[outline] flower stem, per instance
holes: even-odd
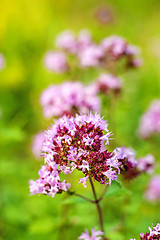
[[[98,198],[97,197],[96,191],[95,190],[94,185],[92,181],[91,177],[89,177],[90,182],[93,193],[95,199],[95,203],[96,205],[99,218],[100,226],[102,231],[104,232],[104,228],[103,223],[102,213]]]
[[[103,192],[102,193],[99,199],[98,198],[99,202],[103,199],[103,198],[107,190],[108,186],[109,185],[106,185]]]

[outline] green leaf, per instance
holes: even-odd
[[[125,194],[132,194],[132,192],[123,186],[121,185],[122,184],[116,181],[113,181],[111,185],[111,187],[110,185],[105,195],[105,198],[109,197],[118,196],[120,195],[121,196]]]

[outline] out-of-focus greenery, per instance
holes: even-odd
[[[140,70],[133,70],[121,75],[124,79],[124,86],[122,95],[111,114],[115,119],[110,128],[114,135],[117,146],[125,145],[133,147],[137,152],[137,156],[142,156],[150,152],[156,157],[157,164],[160,160],[160,135],[148,142],[138,139],[136,132],[140,117],[152,100],[160,97],[160,19],[159,15],[160,9],[160,0],[110,0],[101,2],[97,0],[59,0],[29,0],[25,1],[19,0],[0,0],[0,53],[4,54],[6,61],[6,68],[0,72],[0,140],[1,147],[0,174],[0,205],[1,209],[0,224],[0,240],[26,240],[30,239],[37,240],[46,239],[69,240],[77,238],[85,228],[98,227],[98,220],[95,207],[74,197],[68,198],[63,195],[59,195],[54,198],[43,196],[29,196],[28,180],[32,178],[36,179],[38,170],[43,162],[35,160],[30,149],[33,135],[39,131],[47,128],[50,123],[43,118],[39,100],[41,91],[51,83],[59,83],[65,80],[65,76],[50,73],[43,67],[42,59],[46,51],[53,48],[53,42],[56,35],[66,29],[71,29],[77,32],[82,29],[90,29],[95,40],[99,41],[103,38],[112,34],[121,35],[134,44],[141,47],[144,64]],[[138,238],[140,232],[146,232],[148,225],[155,224],[160,221],[159,203],[148,203],[144,198],[144,191],[149,180],[149,176],[144,175],[139,177],[126,186],[121,188],[114,184],[107,193],[103,202],[103,210],[106,234],[112,240],[126,240],[132,237]],[[96,9],[101,6],[108,6],[112,12],[113,18],[109,24],[101,24],[96,17]],[[82,191],[87,195],[92,194],[78,185],[78,192]],[[105,118],[107,120],[107,106],[103,106]],[[160,172],[160,168],[157,166],[156,173]],[[89,73],[86,77],[91,82]],[[103,189],[99,188],[99,193]]]

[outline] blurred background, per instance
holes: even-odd
[[[160,136],[156,136],[150,141],[140,140],[136,134],[140,117],[148,107],[151,101],[160,97],[160,0],[110,0],[106,1],[90,0],[63,0],[59,1],[49,0],[29,0],[25,1],[15,0],[0,0],[0,51],[5,57],[5,66],[0,72],[0,143],[1,147],[0,162],[0,240],[26,240],[30,239],[37,240],[45,239],[62,240],[76,239],[85,230],[98,225],[95,208],[87,203],[77,200],[64,200],[63,196],[59,195],[53,198],[46,196],[29,196],[28,180],[37,178],[39,169],[44,160],[36,161],[31,151],[31,147],[33,136],[40,131],[47,128],[51,122],[47,122],[43,115],[39,100],[42,90],[52,83],[62,83],[67,77],[49,72],[44,68],[42,60],[45,52],[54,48],[54,40],[57,34],[68,28],[77,33],[82,29],[90,30],[95,41],[100,42],[102,38],[112,35],[119,35],[125,38],[129,42],[140,47],[142,51],[143,66],[139,69],[120,74],[124,81],[123,93],[116,106],[115,113],[115,131],[114,135],[117,146],[132,146],[136,151],[138,157],[151,152],[155,157],[158,164],[160,160]],[[103,204],[106,234],[112,240],[126,240],[132,237],[138,238],[140,232],[146,232],[148,227],[160,221],[159,203],[149,203],[144,197],[144,193],[149,176],[143,175],[129,183],[124,190],[113,190],[108,193]],[[160,169],[158,166],[155,173],[160,173]],[[93,79],[88,74],[88,82]]]

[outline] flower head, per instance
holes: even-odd
[[[36,159],[39,159],[41,157],[41,153],[42,145],[45,139],[44,132],[40,132],[36,135],[35,135],[33,140],[32,147],[32,151]]]
[[[63,191],[67,191],[70,187],[70,183],[66,183],[66,180],[63,181],[63,182],[60,180],[58,166],[57,164],[53,164],[49,165],[43,165],[39,171],[39,179],[35,180],[36,181],[30,180],[30,191],[32,195],[35,194],[41,194],[48,195],[54,197],[56,193],[60,193]]]
[[[76,38],[74,34],[73,32],[72,34],[72,31],[67,30],[61,33],[56,37],[55,44],[57,47],[68,51],[72,53],[76,53],[77,49],[77,45]]]
[[[4,68],[5,64],[4,56],[1,54],[0,55],[0,70]]]
[[[125,54],[126,46],[127,43],[126,42],[124,39],[118,36],[111,36],[102,40],[101,45],[104,50],[107,54],[111,56],[115,59],[117,59],[123,55]]]
[[[108,124],[98,115],[76,115],[76,117],[64,117],[58,120],[51,130],[46,131],[46,140],[44,143],[42,148],[44,157],[46,163],[49,164],[53,162],[59,164],[59,168],[64,172],[67,171],[71,173],[74,169],[81,171],[87,177],[92,177],[96,180],[103,184],[106,183],[110,183],[111,181],[116,179],[117,171],[119,165],[118,160],[114,167],[110,161],[110,158],[112,161],[112,153],[106,150],[102,150],[102,145],[104,141],[109,145],[109,138],[111,134],[108,130]],[[79,180],[85,185],[87,178]],[[107,133],[103,133],[104,130]]]
[[[137,159],[135,157],[135,152],[132,148],[120,147],[118,148],[117,148],[113,151],[114,155],[113,155],[120,163],[121,161],[120,170],[121,174],[123,175],[125,179],[130,180],[136,177],[143,172],[147,173],[151,173],[153,171],[154,167],[154,157],[150,154],[149,154],[145,157]]]
[[[44,115],[46,118],[53,117],[53,116],[57,117],[65,115],[75,115],[76,112],[82,113],[86,113],[90,111],[96,112],[100,112],[100,100],[96,92],[90,87],[85,87],[79,82],[71,82],[67,81],[60,85],[52,85],[42,92],[41,99],[41,104],[43,108]]]
[[[49,51],[51,52],[47,52],[44,58],[44,64],[47,69],[54,72],[58,73],[62,73],[67,71],[68,69],[68,65],[66,57],[64,53],[60,52]]]
[[[100,230],[99,231],[95,231],[94,227],[91,231],[91,237],[89,234],[88,230],[87,230],[83,233],[82,234],[78,239],[85,240],[99,240],[103,239],[99,236],[103,236],[104,233]]]
[[[160,100],[156,100],[152,102],[148,110],[142,116],[140,120],[140,124],[139,129],[138,131],[141,138],[147,138],[151,137],[154,133],[156,133],[160,134]]]
[[[30,185],[30,189],[33,194],[38,193],[46,194],[54,196],[55,193],[59,193],[62,190],[66,191],[69,187],[65,181],[61,182],[59,175],[62,173],[66,174],[70,174],[76,169],[82,173],[83,177],[79,181],[85,188],[87,185],[87,180],[89,177],[94,179],[102,184],[111,184],[112,181],[117,179],[117,176],[120,172],[119,167],[121,163],[116,159],[112,152],[108,152],[106,149],[102,148],[103,143],[109,144],[109,138],[111,134],[108,129],[108,125],[98,114],[94,115],[90,114],[91,115],[76,115],[76,117],[71,116],[71,117],[64,116],[58,120],[56,122],[50,129],[46,131],[45,138],[42,148],[42,154],[47,165],[42,167],[42,168],[39,172],[40,178],[35,181],[31,180]]]
[[[101,46],[105,53],[107,58],[108,58],[111,60],[116,61],[124,57],[125,57],[127,61],[126,64],[127,67],[137,67],[141,66],[142,62],[140,58],[136,56],[140,54],[140,49],[137,47],[127,43],[126,40],[118,36],[111,36],[107,38],[106,38],[101,42]]]
[[[155,226],[157,227],[147,227],[149,228],[149,232],[144,234],[145,233],[141,233],[140,236],[140,240],[159,240],[160,238],[160,224],[159,223]],[[131,238],[130,240],[132,240]]]
[[[148,185],[147,189],[145,193],[145,197],[150,201],[155,201],[160,200],[160,175],[156,175],[152,177]]]
[[[99,65],[104,56],[104,52],[101,48],[100,46],[95,45],[91,45],[85,48],[84,49],[84,50],[80,52],[78,56],[79,56],[80,65],[83,67],[95,67]]]
[[[86,30],[81,30],[78,36],[77,41],[77,54],[81,51],[90,46],[93,45],[92,38],[90,32]]]
[[[153,171],[155,167],[155,160],[153,155],[151,154],[149,154],[144,157],[138,159],[137,165],[137,169],[141,172],[146,172],[150,174],[154,172]]]
[[[102,74],[96,79],[95,84],[97,87],[98,91],[103,93],[106,94],[110,93],[111,92],[118,93],[120,91],[122,84],[120,79],[113,75],[109,74]]]

